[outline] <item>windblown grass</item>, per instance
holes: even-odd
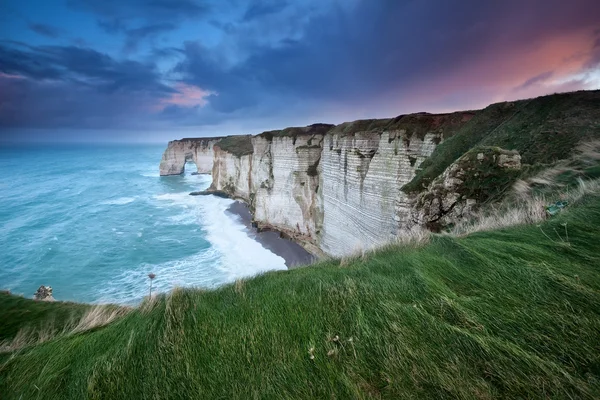
[[[63,336],[8,354],[0,368],[0,391],[3,399],[28,399],[243,398],[342,398],[596,398],[600,397],[600,197],[587,195],[555,217],[536,225],[518,226],[460,237],[433,235],[425,245],[390,247],[350,261],[342,267],[339,260],[330,260],[312,267],[270,273],[211,291],[181,289],[154,298],[104,327]],[[5,325],[5,307],[32,308],[33,301],[6,296],[0,314]],[[27,314],[11,312],[12,335],[29,322]],[[57,312],[65,304],[53,303],[45,312]],[[79,317],[89,308],[76,306]],[[568,223],[568,240],[562,233]]]
[[[470,219],[459,222],[448,232],[454,235],[463,235],[481,231],[490,231],[520,225],[537,224],[547,219],[546,206],[560,200],[573,204],[587,195],[600,193],[600,179],[590,180],[577,179],[577,185],[569,190],[553,191],[546,194],[536,194],[528,184],[534,183],[539,184],[543,181],[535,176],[530,182],[518,181],[515,185],[515,194],[499,205],[490,207],[475,215]],[[548,180],[543,182],[545,186],[555,187],[554,181]]]
[[[40,344],[47,341],[90,330],[106,325],[129,312],[131,308],[112,305],[98,305],[90,306],[82,304],[61,302],[53,303],[35,301],[0,293],[0,304],[7,307],[0,312],[2,319],[2,336],[0,340],[0,353],[13,352],[23,348]]]

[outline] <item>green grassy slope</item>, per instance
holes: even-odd
[[[0,336],[0,342],[14,338],[20,330],[29,330],[34,331],[43,328],[47,329],[52,326],[59,328],[63,327],[71,321],[79,319],[91,306],[76,303],[60,302],[55,303],[34,301],[20,297],[12,296],[6,293],[0,293]]]
[[[588,197],[540,226],[524,226],[462,237],[436,236],[422,248],[388,248],[349,262],[327,261],[314,267],[267,274],[213,291],[180,290],[145,304],[114,323],[92,331],[63,337],[16,352],[0,366],[0,391],[2,399],[118,399],[151,398],[171,399],[292,398],[599,398],[600,389],[600,197]],[[30,301],[4,296],[0,317],[6,321],[5,307],[20,301],[19,307],[33,307]],[[59,302],[48,307],[63,307]]]
[[[438,146],[429,158],[422,163],[414,179],[402,188],[406,192],[418,192],[428,185],[450,165],[466,152],[477,146],[497,146],[507,150],[517,150],[521,154],[523,163],[531,165],[540,164],[548,164],[570,156],[574,147],[583,140],[600,139],[600,90],[558,94],[513,102],[493,104],[483,110],[476,112],[474,117],[453,135]]]

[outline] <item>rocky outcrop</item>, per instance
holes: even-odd
[[[516,151],[509,151],[496,147],[479,147],[469,151],[452,164],[424,191],[413,196],[407,201],[408,196],[404,195],[407,207],[397,209],[397,218],[399,229],[409,230],[416,226],[423,226],[433,231],[439,231],[447,226],[469,217],[482,205],[499,197],[515,180],[521,167],[521,155]]]
[[[194,139],[185,139],[170,141],[163,155],[160,165],[160,176],[177,175],[184,173],[186,162],[192,162],[196,165],[197,173],[211,173],[213,168],[214,155],[213,151],[213,147],[221,138],[198,138]]]
[[[34,294],[33,298],[34,300],[43,301],[55,301],[55,300],[52,295],[53,291],[52,287],[41,285]]]

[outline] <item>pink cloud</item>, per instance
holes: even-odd
[[[600,88],[600,66],[590,67],[590,60],[594,58],[596,42],[596,33],[588,28],[566,35],[545,37],[537,42],[529,42],[524,40],[522,44],[501,49],[491,45],[488,50],[471,57],[468,62],[457,67],[449,66],[447,71],[424,82],[420,80],[407,87],[400,93],[387,94],[388,109],[410,112],[418,111],[445,112],[469,108],[482,108],[493,102],[509,101],[559,92]]]
[[[202,89],[196,86],[183,83],[177,83],[172,87],[178,91],[167,98],[164,98],[157,107],[160,111],[161,110],[170,105],[174,105],[182,107],[197,107],[195,106],[204,107],[208,102],[207,97],[216,93]]]

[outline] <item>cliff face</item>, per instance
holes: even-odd
[[[160,166],[160,176],[178,175],[184,172],[186,162],[191,161],[195,163],[197,168],[197,173],[211,173],[213,168],[213,163],[214,159],[213,148],[214,144],[218,142],[221,138],[200,138],[196,139],[184,139],[171,141],[163,154]]]
[[[254,136],[233,136],[221,138],[191,139],[170,142],[161,162],[161,176],[181,173],[186,160],[195,161],[199,172],[212,172],[213,180],[210,190],[224,192],[249,203],[258,227],[277,229],[298,241],[315,254],[342,256],[388,243],[401,234],[416,227],[440,230],[464,217],[481,205],[497,201],[520,174],[521,164],[550,163],[569,156],[577,144],[584,140],[598,139],[597,122],[600,118],[600,90],[542,97],[531,100],[494,104],[481,111],[433,115],[425,113],[405,115],[390,119],[356,121],[335,126],[323,124],[267,132]]]
[[[302,243],[313,253],[320,253],[318,245],[318,236],[323,214],[318,193],[320,182],[318,170],[324,135],[332,126],[324,124],[305,128],[294,128],[282,131],[267,132],[253,137],[242,137],[228,138],[224,147],[222,142],[215,146],[215,155],[213,171],[213,182],[210,190],[222,191],[235,198],[242,198],[248,203],[253,211],[255,221],[262,228],[276,229]],[[252,154],[246,154],[248,148],[252,149]],[[250,148],[244,141],[250,142]]]
[[[212,168],[213,181],[209,190],[227,193],[230,197],[244,199],[251,206],[255,222],[262,228],[279,230],[302,244],[313,253],[340,256],[372,248],[390,241],[398,233],[397,208],[402,186],[412,179],[421,162],[429,156],[438,143],[470,119],[472,113],[457,113],[445,115],[422,114],[385,120],[358,121],[337,126],[319,124],[303,128],[290,128],[280,131],[266,132],[256,136],[240,136],[193,141],[185,140],[170,142],[161,163],[161,174],[181,173],[184,159],[202,163],[202,171],[206,171],[209,163]]]
[[[323,150],[320,179],[322,187],[319,194],[322,200],[323,222],[319,245],[328,254],[338,256],[372,248],[390,241],[397,233],[397,224],[394,219],[396,202],[402,186],[411,180],[416,169],[423,160],[430,155],[440,138],[438,134],[426,134],[424,138],[411,137],[406,140],[402,131],[394,130],[381,132],[359,132],[348,135],[338,134],[328,135],[328,143]]]

